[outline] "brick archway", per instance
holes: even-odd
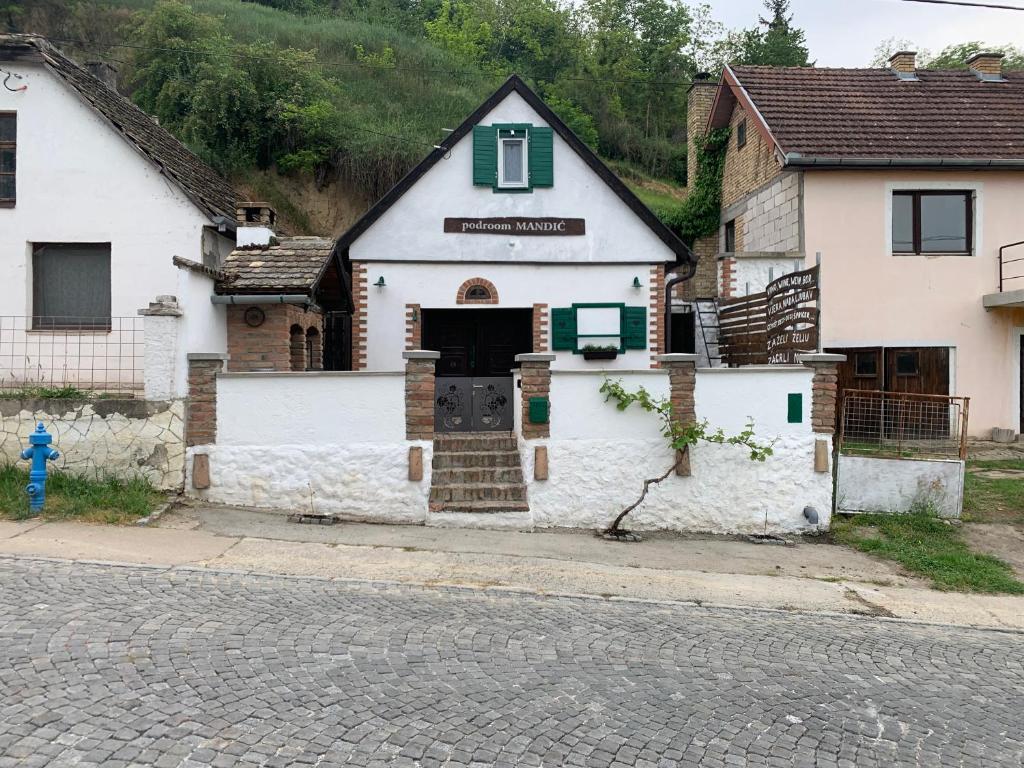
[[[499,299],[497,290],[493,283],[483,278],[476,277],[465,281],[458,290],[456,304],[490,304],[495,305],[499,303]]]

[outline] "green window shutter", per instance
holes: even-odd
[[[529,183],[531,187],[553,187],[553,129],[546,127],[534,127],[529,130],[528,143]]]
[[[622,308],[621,330],[624,350],[641,350],[647,348],[647,308],[642,306],[638,307],[627,307]]]
[[[478,125],[473,127],[473,185],[495,186],[497,182],[497,129],[492,126],[484,126]]]
[[[576,314],[574,308],[552,308],[551,313],[552,343],[553,350],[568,350],[575,351],[577,346],[577,331]]]

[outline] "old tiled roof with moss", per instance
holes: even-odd
[[[29,62],[40,62],[63,81],[143,155],[160,168],[162,173],[177,186],[198,208],[211,217],[222,216],[230,222],[234,222],[236,194],[230,184],[141,109],[70,59],[44,38],[35,35],[0,34],[0,60],[25,60]]]
[[[983,81],[970,70],[917,70],[915,80],[901,79],[888,69],[782,68],[736,65],[730,69],[763,119],[783,154],[815,158],[911,159],[957,159],[963,161],[1024,160],[1024,72],[1005,72],[1005,82]],[[722,110],[712,120],[722,122]]]
[[[226,278],[217,285],[217,293],[228,294],[265,293],[310,293],[328,263],[335,244],[333,239],[309,236],[276,238],[271,245],[242,248],[231,251],[222,268]]]

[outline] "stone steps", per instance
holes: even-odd
[[[517,438],[509,433],[461,433],[435,436],[432,464],[433,468],[429,504],[431,514],[448,516],[464,514],[469,518],[477,514],[498,515],[505,513],[529,513],[526,487],[523,476]]]

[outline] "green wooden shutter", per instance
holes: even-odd
[[[623,345],[625,350],[647,349],[647,308],[642,306],[638,307],[627,307],[622,308],[622,318],[621,325]]]
[[[497,182],[497,129],[492,126],[484,126],[478,125],[473,127],[473,185],[495,186]]]
[[[577,331],[576,314],[574,308],[552,308],[551,313],[552,343],[553,350],[568,350],[575,351],[577,346]]]
[[[553,187],[553,129],[546,127],[534,127],[529,130],[528,138],[529,144],[528,158],[529,170],[529,187]]]

